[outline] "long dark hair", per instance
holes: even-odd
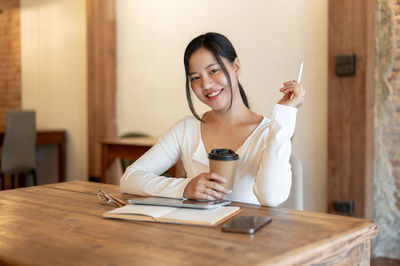
[[[224,35],[218,33],[208,32],[210,33],[203,34],[197,37],[190,42],[187,47],[184,54],[184,62],[186,77],[186,95],[188,104],[190,109],[192,113],[198,120],[203,121],[199,116],[195,110],[193,104],[191,96],[190,84],[189,75],[189,60],[192,54],[200,48],[203,47],[210,51],[214,56],[221,67],[227,79],[230,88],[231,96],[229,108],[230,110],[232,103],[232,99],[233,95],[232,90],[232,84],[231,79],[226,67],[221,58],[222,57],[226,58],[229,62],[233,63],[237,56],[236,52],[232,44]],[[247,97],[243,89],[242,85],[238,82],[239,90],[242,99],[245,106],[249,108]]]

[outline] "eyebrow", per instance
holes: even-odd
[[[209,65],[204,68],[207,69],[215,65],[219,65],[219,63],[213,63]],[[191,72],[187,75],[191,76],[193,74],[199,73],[197,72]]]

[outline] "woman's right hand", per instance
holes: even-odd
[[[226,183],[226,179],[215,173],[201,173],[201,174],[192,179],[188,184],[185,189],[183,195],[185,198],[194,199],[212,200],[219,199],[223,199],[225,194],[230,194],[231,192],[224,188],[221,184]]]
[[[301,84],[294,80],[290,81],[288,81],[283,83],[284,87],[283,86],[280,90],[284,95],[278,102],[278,104],[290,106],[297,108],[298,108],[303,104],[306,92],[304,88]]]

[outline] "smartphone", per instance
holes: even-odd
[[[269,223],[272,219],[271,217],[251,216],[241,216],[229,222],[222,225],[221,229],[225,232],[231,232],[242,233],[253,234],[262,227]]]
[[[174,207],[184,208],[205,209],[213,209],[222,206],[230,205],[232,201],[225,200],[221,200],[205,201],[176,199],[159,197],[145,197],[143,198],[137,198],[128,200],[128,202],[132,204],[145,205],[165,206]]]

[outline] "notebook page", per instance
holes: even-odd
[[[141,205],[126,205],[126,206],[112,210],[106,213],[111,214],[135,214],[151,216],[152,217],[157,218],[166,214],[172,211],[176,210],[176,208],[170,207],[157,206]]]
[[[163,215],[159,219],[163,221],[193,224],[214,225],[222,219],[239,210],[241,207],[229,206],[225,206],[217,208],[208,210],[183,208],[178,208],[173,211]]]

